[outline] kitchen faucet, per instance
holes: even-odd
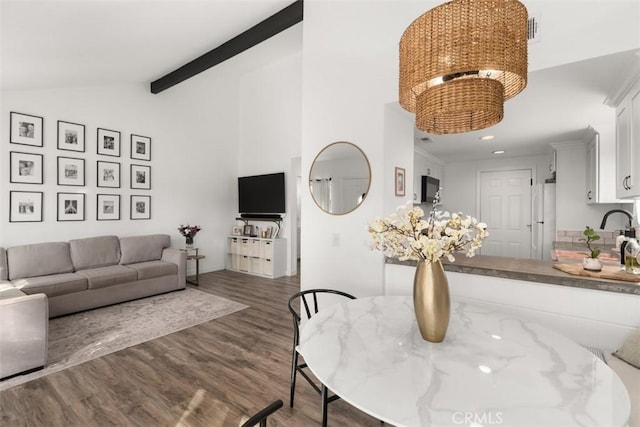
[[[612,209],[605,213],[600,226],[600,229],[604,229],[606,225],[607,220],[610,214],[615,213],[621,213],[627,216],[629,220],[628,230],[629,228],[630,230],[633,226],[633,217],[632,213],[626,210],[622,209]]]

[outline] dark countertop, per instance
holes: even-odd
[[[629,282],[594,278],[579,276],[574,276],[553,268],[554,262],[528,259],[478,255],[469,259],[462,254],[457,256],[454,263],[443,261],[444,270],[448,271],[519,280],[603,291],[640,295],[640,282]],[[385,258],[385,262],[389,264],[416,266],[417,261],[401,261],[391,258]]]

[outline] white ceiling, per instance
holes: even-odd
[[[415,129],[416,145],[445,162],[492,158],[493,150],[506,150],[501,156],[512,157],[525,155],[549,153],[552,149],[550,143],[585,140],[589,125],[596,130],[602,124],[614,126],[615,110],[603,103],[607,97],[613,97],[630,76],[640,70],[640,52],[632,50],[528,73],[528,84],[524,91],[504,104],[504,120],[497,125],[481,130],[462,134],[442,135],[427,135]],[[486,142],[478,139],[484,135],[494,135],[496,139]],[[425,143],[420,140],[427,137],[432,141]]]
[[[3,90],[24,90],[121,84],[148,84],[233,37],[290,4],[292,0],[0,0],[0,82]],[[505,149],[508,157],[549,151],[549,143],[581,139],[587,127],[612,113],[601,102],[615,91],[631,70],[640,70],[640,56],[629,51],[591,60],[530,72],[528,86],[523,92],[505,104],[505,119],[499,124],[489,129],[464,134],[429,137],[435,142],[425,145],[417,144],[444,161],[487,158],[494,149]],[[261,54],[275,55],[273,49],[286,50],[300,49],[301,30],[287,37],[298,40],[275,44],[260,54],[254,49],[250,55],[240,55],[230,61],[242,61],[247,70],[266,60]],[[487,133],[496,134],[496,139],[489,143],[479,141],[478,137]],[[426,135],[416,132],[416,141]]]
[[[294,0],[257,0],[251,1],[223,0],[0,0],[0,48],[2,89],[17,90],[137,83],[150,83],[221,44],[289,5]]]

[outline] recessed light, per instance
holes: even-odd
[[[480,371],[487,374],[492,372],[492,369],[489,367],[485,365],[479,365],[478,367]]]
[[[492,140],[496,137],[493,135],[485,135],[478,138],[484,141],[487,141]]]
[[[505,150],[496,150],[491,152],[493,153],[491,154],[504,154],[505,152]]]

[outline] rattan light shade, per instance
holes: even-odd
[[[499,122],[503,116],[503,102],[521,92],[527,84],[527,11],[524,5],[516,0],[454,0],[430,10],[415,20],[405,31],[400,41],[399,101],[402,107],[416,114],[416,126],[427,133],[457,133],[486,128]]]

